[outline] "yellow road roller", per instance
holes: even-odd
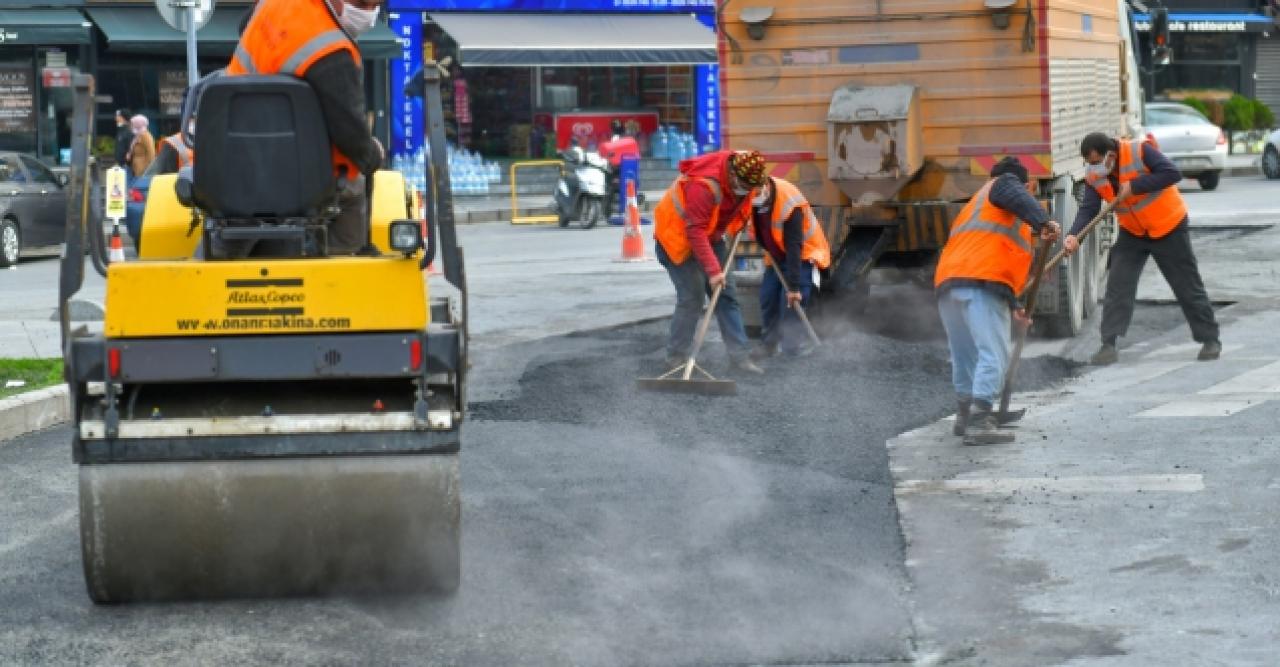
[[[327,253],[326,230],[337,211],[328,137],[315,94],[303,80],[282,76],[219,77],[188,98],[199,124],[190,140],[197,156],[192,172],[155,178],[150,186],[138,259],[107,266],[103,332],[72,331],[68,304],[82,284],[86,234],[101,234],[101,220],[90,220],[88,158],[92,132],[93,80],[76,76],[70,207],[60,290],[65,369],[74,411],[73,458],[79,469],[80,532],[85,582],[93,602],[455,590],[460,580],[460,452],[466,366],[465,277],[453,223],[446,168],[439,154],[432,163],[423,219],[417,219],[403,176],[393,171],[377,171],[369,191],[370,242],[379,251],[340,257]],[[422,87],[431,145],[444,146],[437,72],[429,67]],[[445,296],[430,296],[425,268],[437,258],[444,264]]]

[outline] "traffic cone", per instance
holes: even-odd
[[[113,227],[110,239],[108,258],[109,263],[123,262],[125,259],[118,222]]]
[[[622,241],[622,254],[621,261],[634,262],[647,260],[644,247],[644,238],[641,230],[640,215],[634,181],[627,181],[627,201],[626,218],[624,226],[624,235]]]

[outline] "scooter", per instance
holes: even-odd
[[[567,227],[572,220],[581,220],[585,229],[594,228],[605,216],[608,206],[607,193],[608,189],[609,163],[597,153],[584,151],[581,147],[574,146],[563,154],[565,162],[553,197],[560,227]]]

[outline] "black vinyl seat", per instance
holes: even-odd
[[[198,100],[191,201],[206,214],[206,241],[219,248],[221,241],[247,242],[273,240],[295,241],[289,255],[302,254],[305,230],[318,231],[322,248],[324,223],[332,216],[335,192],[328,133],[316,95],[307,83],[291,76],[222,76],[207,82]],[[228,254],[239,255],[249,253],[231,250]]]

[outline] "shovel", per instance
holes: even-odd
[[[719,380],[697,364],[695,360],[704,340],[720,296],[732,270],[733,260],[741,234],[741,230],[734,238],[727,258],[723,264],[725,279],[713,292],[708,306],[699,323],[692,349],[686,361],[660,376],[656,378],[642,378],[637,381],[639,388],[652,391],[713,395],[736,395],[736,383],[731,380]],[[702,375],[698,378],[694,378],[692,373],[696,370]]]
[[[815,347],[821,345],[821,341],[815,331],[808,318],[805,310],[801,304],[796,303],[794,307],[803,323],[808,335]],[[768,263],[773,269],[785,292],[791,292],[789,284],[775,261],[769,261]]]
[[[1014,378],[1015,379],[1026,337],[1028,327],[1018,327],[1014,349],[1004,382],[997,419],[1000,424],[1016,422],[1024,416],[1025,408],[1010,413],[1009,408]],[[1060,250],[1052,259],[1048,259],[1049,242],[1042,240],[1040,244],[1031,274],[1033,280],[1023,293],[1025,300],[1025,311],[1030,317],[1034,310],[1041,280],[1066,256],[1066,249]],[[1076,240],[1082,240],[1098,226],[1113,209],[1115,202],[1109,202],[1104,205],[1099,212],[1082,230]]]

